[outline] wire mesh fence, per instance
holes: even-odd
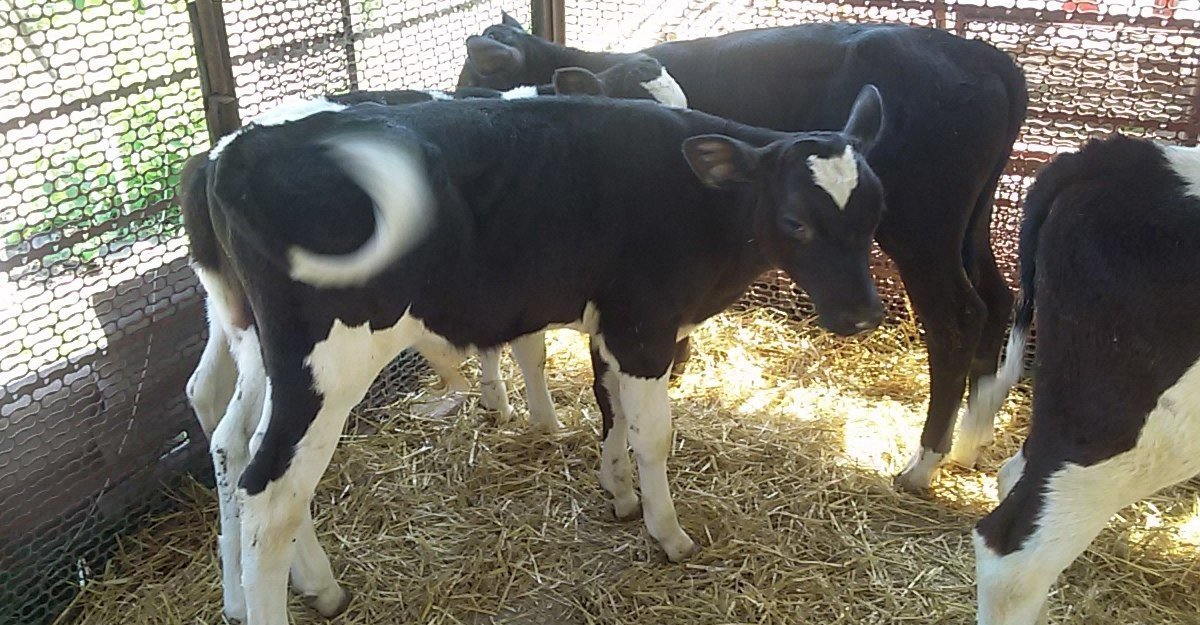
[[[173,194],[182,160],[207,148],[206,106],[186,3],[148,0],[5,0],[0,3],[0,394],[0,624],[51,621],[76,590],[101,568],[116,536],[169,503],[168,486],[184,472],[208,465],[202,439],[182,391],[203,344],[201,294],[189,268]],[[992,236],[1004,270],[1012,277],[1021,197],[1038,166],[1092,134],[1115,131],[1191,144],[1197,137],[1197,0],[1044,1],[797,1],[606,0],[565,3],[566,42],[581,48],[634,50],[668,39],[685,39],[742,29],[815,21],[899,22],[940,27],[990,42],[1015,56],[1029,77],[1030,116],[997,197]],[[224,16],[237,108],[244,120],[289,96],[390,88],[451,88],[462,64],[464,39],[498,20],[502,8],[529,25],[537,3],[517,0],[232,0],[218,4]],[[782,275],[767,276],[743,302],[807,313],[804,300]],[[376,406],[411,386],[421,361],[408,354],[391,364],[366,400]],[[882,291],[894,315],[907,315],[902,284],[881,255],[874,263]]]
[[[148,0],[10,0],[0,3],[0,277],[0,624],[51,621],[78,588],[100,570],[118,535],[169,503],[168,487],[186,471],[207,466],[206,447],[182,391],[203,345],[203,306],[196,280],[188,266],[178,209],[172,200],[183,160],[207,148],[204,101],[186,3]],[[463,39],[499,19],[501,7],[528,24],[529,2],[488,0],[416,0],[246,1],[223,3],[239,106],[245,119],[288,96],[339,92],[357,88],[453,88],[464,53]],[[369,402],[377,404],[412,384],[420,360],[409,355],[396,360],[373,390]]]

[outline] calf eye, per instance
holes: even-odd
[[[784,225],[789,236],[801,242],[808,242],[812,240],[813,236],[812,228],[804,222],[793,216],[784,217]]]

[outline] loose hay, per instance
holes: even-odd
[[[682,524],[706,549],[689,564],[669,565],[639,523],[615,523],[594,474],[599,461],[598,415],[591,397],[586,341],[571,333],[552,333],[548,368],[552,392],[567,427],[560,434],[532,436],[518,422],[498,423],[469,396],[456,414],[431,415],[430,396],[405,397],[390,408],[356,415],[316,496],[317,526],[340,579],[356,596],[341,624],[436,623],[543,625],[609,623],[974,623],[973,555],[968,530],[994,503],[996,467],[1018,447],[1028,409],[1028,393],[1016,392],[1004,408],[997,444],[985,458],[985,473],[946,470],[928,500],[895,493],[890,484],[918,437],[928,385],[923,351],[911,325],[889,326],[860,339],[841,339],[767,309],[721,315],[697,331],[693,360],[671,392],[677,432],[670,473]],[[1051,602],[1054,623],[1200,623],[1200,499],[1195,482],[1125,511],[1068,572]],[[212,492],[194,484],[181,493],[181,510],[128,538],[102,577],[89,583],[61,622],[95,624],[222,623],[215,526],[218,516]],[[290,605],[294,623],[320,623],[324,620],[297,600]]]

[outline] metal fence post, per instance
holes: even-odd
[[[533,33],[545,39],[559,43],[565,43],[565,0],[531,0],[531,17]]]
[[[236,95],[236,86],[233,75],[223,12],[219,0],[192,0],[187,5],[196,54],[210,144],[241,126]]]

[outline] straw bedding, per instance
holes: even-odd
[[[506,423],[479,409],[473,395],[453,401],[428,393],[355,416],[314,501],[318,529],[342,583],[356,595],[341,623],[510,623],[516,625],[783,623],[974,623],[973,557],[969,529],[995,502],[995,469],[1019,443],[1028,413],[1028,393],[1016,391],[1004,408],[997,443],[984,459],[984,471],[946,470],[928,497],[897,494],[890,484],[917,439],[928,385],[923,352],[912,325],[889,325],[865,337],[843,340],[767,309],[723,314],[697,330],[693,360],[672,390],[677,442],[669,468],[682,524],[706,549],[689,564],[668,564],[639,523],[615,523],[597,481],[599,416],[591,397],[586,340],[570,332],[552,334],[548,372],[565,431],[531,437],[518,421]],[[1200,489],[1194,481],[1123,512],[1065,575],[1052,600],[1053,623],[1200,623]],[[195,484],[180,492],[180,509],[123,541],[121,552],[97,580],[90,582],[60,622],[85,624],[223,623],[216,543],[217,508],[212,492]],[[294,623],[324,622],[298,599],[290,606]]]

